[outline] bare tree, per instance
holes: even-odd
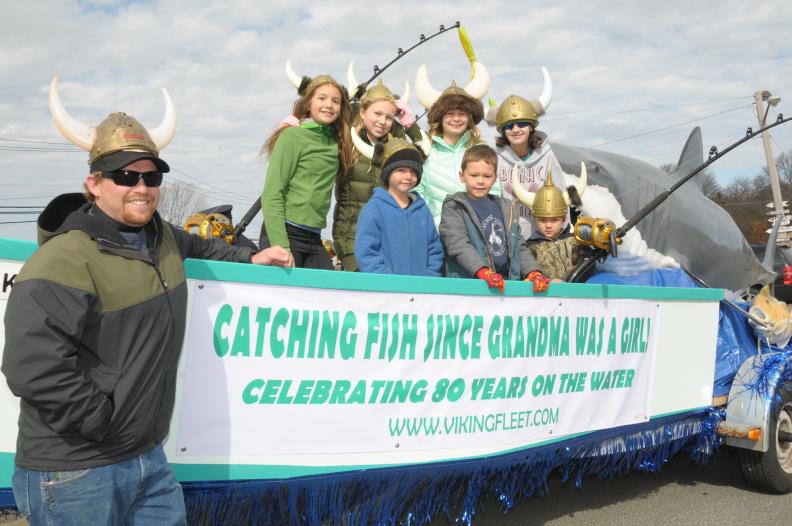
[[[792,184],[792,150],[788,150],[783,152],[776,157],[776,164],[778,173],[780,180],[785,182],[788,184]],[[769,172],[767,167],[766,166],[762,168],[761,174],[765,177],[769,177]]]
[[[163,184],[161,188],[161,195],[158,210],[163,219],[179,227],[183,226],[185,219],[199,210],[207,208],[208,204],[205,198],[196,186],[182,182],[167,184]]]

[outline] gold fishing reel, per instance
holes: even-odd
[[[622,244],[622,237],[617,236],[617,227],[611,220],[603,218],[595,218],[584,216],[579,216],[574,228],[574,235],[577,242],[584,246],[592,246],[596,248],[608,251],[615,257],[617,251],[616,246]]]
[[[223,214],[217,213],[197,213],[187,218],[183,227],[185,231],[196,234],[205,239],[218,238],[223,239],[228,245],[233,245],[235,241],[234,228],[229,218]]]

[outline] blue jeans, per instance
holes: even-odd
[[[46,525],[186,525],[186,514],[182,491],[171,470],[161,446],[159,445],[149,451],[131,459],[101,467],[74,471],[45,472],[32,470],[16,466],[12,481],[14,495],[19,512],[27,519],[31,526]]]

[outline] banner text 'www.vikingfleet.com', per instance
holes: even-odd
[[[533,427],[551,426],[559,422],[559,407],[520,411],[485,413],[474,415],[459,415],[439,417],[410,417],[388,418],[388,429],[391,437],[412,436],[459,435],[518,430]]]

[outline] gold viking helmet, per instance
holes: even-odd
[[[548,172],[547,177],[544,184],[535,194],[532,207],[532,212],[535,217],[546,218],[566,216],[568,209],[568,205],[561,190],[552,183],[552,173]]]
[[[372,100],[373,101],[386,100],[392,102],[398,99],[407,104],[409,103],[410,95],[409,83],[405,82],[405,90],[401,96],[394,95],[392,91],[385,86],[382,79],[378,79],[377,83],[366,91],[362,91],[367,87],[359,83],[354,72],[354,62],[350,62],[347,71],[347,89],[349,94],[349,98],[352,99],[359,97],[361,102]]]
[[[429,111],[427,117],[429,124],[439,122],[443,115],[449,110],[459,108],[471,115],[474,124],[478,124],[484,116],[484,110],[480,99],[484,97],[489,89],[491,80],[486,68],[481,62],[474,62],[472,78],[464,88],[459,88],[454,81],[445,91],[441,92],[433,88],[428,78],[428,72],[425,65],[420,66],[416,75],[415,86],[416,98],[423,107]]]
[[[552,182],[552,173],[548,172],[544,186],[534,194],[523,187],[519,179],[519,166],[515,165],[512,169],[511,179],[513,192],[516,198],[525,205],[532,208],[534,217],[557,217],[567,215],[567,209],[572,203],[569,192],[558,189]],[[582,197],[587,187],[587,172],[585,163],[581,161],[581,169],[579,182],[576,189],[579,197]]]
[[[531,123],[535,129],[538,125],[538,118],[542,112],[538,111],[532,102],[516,95],[511,95],[501,103],[497,111],[496,118],[496,127],[499,132],[503,132],[503,126],[510,122],[521,121],[526,121]]]
[[[392,102],[396,100],[392,92],[386,87],[381,79],[379,79],[376,84],[365,92],[361,98],[361,102],[366,102],[370,100],[386,100]]]
[[[382,161],[381,162],[383,167],[388,164],[389,160],[400,151],[407,150],[414,152],[418,155],[417,159],[420,157],[421,153],[415,145],[401,138],[390,135],[388,137],[388,141],[384,143],[381,157]],[[422,157],[419,161],[423,162]]]
[[[362,156],[370,160],[374,163],[379,162],[380,176],[386,184],[391,171],[401,165],[412,168],[416,173],[419,183],[422,175],[422,164],[431,151],[431,142],[423,130],[420,131],[422,140],[414,144],[402,139],[388,134],[387,139],[384,143],[377,141],[376,146],[366,143],[353,127],[350,131],[351,140]]]
[[[516,95],[512,95],[502,102],[495,115],[495,122],[493,123],[489,114],[486,121],[491,125],[495,124],[499,133],[503,133],[503,126],[511,122],[520,121],[529,121],[535,129],[539,123],[538,118],[546,113],[552,100],[552,90],[553,92],[552,80],[546,68],[542,67],[541,69],[544,79],[544,84],[542,92],[537,99],[528,100]]]
[[[381,155],[377,156],[375,146],[367,143],[361,138],[360,131],[351,126],[349,134],[352,142],[356,149],[367,159],[373,160],[377,157],[381,160],[381,166],[399,149],[403,149],[406,147],[401,144],[407,142],[402,139],[398,139],[388,134],[385,144],[378,142],[379,148],[383,148]],[[419,148],[425,158],[431,153],[431,141],[424,131],[418,128],[422,139],[414,144],[405,143],[411,148]]]
[[[89,164],[93,166],[96,162],[109,154],[120,152],[144,152],[150,154],[161,171],[168,172],[167,164],[159,158],[159,152],[167,146],[175,135],[175,112],[172,101],[167,91],[162,87],[165,104],[165,115],[160,125],[156,128],[149,130],[133,117],[122,112],[112,113],[96,127],[90,127],[74,119],[66,110],[61,101],[59,94],[59,79],[56,75],[51,82],[49,93],[49,104],[54,123],[65,138],[82,149],[89,151]]]
[[[321,74],[312,78],[305,76],[302,77],[295,72],[290,61],[287,61],[285,67],[287,78],[296,89],[301,96],[315,87],[322,84],[328,83],[332,83],[340,85],[333,77],[327,74]],[[351,97],[350,88],[345,89],[349,97]]]
[[[415,173],[417,177],[417,183],[420,183],[422,177],[423,163],[425,158],[417,146],[401,138],[389,136],[388,141],[384,143],[381,158],[381,171],[380,175],[383,182],[387,185],[390,175],[396,168],[403,167],[412,169]]]
[[[96,127],[95,136],[89,155],[89,165],[93,163],[102,156],[120,151],[146,151],[158,156],[159,150],[146,129],[134,117],[121,112],[112,113]]]

